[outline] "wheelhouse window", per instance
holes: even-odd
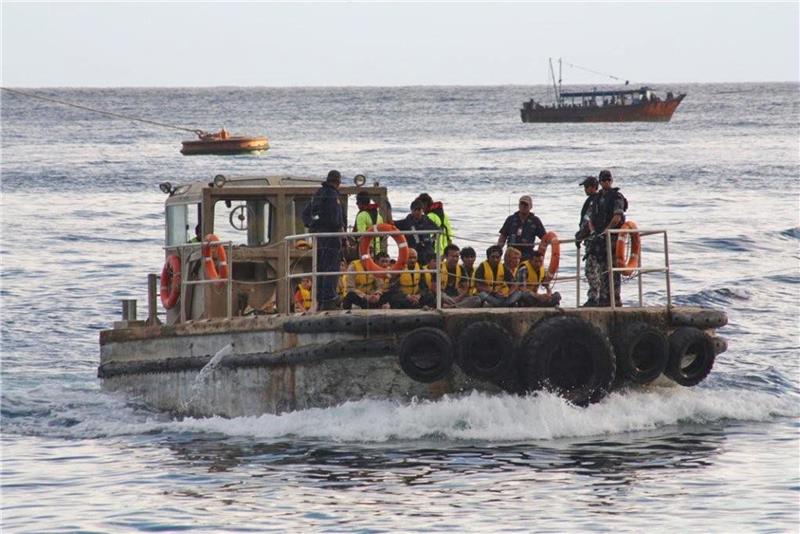
[[[236,245],[257,246],[266,244],[271,241],[274,224],[275,209],[269,201],[262,199],[254,199],[252,200],[221,200],[216,202],[214,206],[214,232],[221,241],[231,241]]]
[[[166,242],[167,246],[175,246],[187,243],[195,238],[195,229],[199,221],[199,212],[200,208],[199,204],[173,204],[166,207]]]

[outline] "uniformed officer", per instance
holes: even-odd
[[[518,211],[508,217],[500,230],[497,245],[503,247],[508,241],[508,245],[518,249],[522,252],[522,261],[531,259],[533,254],[535,241],[537,237],[541,239],[545,235],[546,231],[540,219],[532,213],[532,198],[528,195],[522,195],[519,200],[519,207]]]

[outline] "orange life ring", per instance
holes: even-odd
[[[364,268],[369,271],[380,273],[389,270],[382,267],[375,262],[370,254],[370,247],[374,236],[365,235],[360,238],[359,247],[359,252]],[[400,233],[396,233],[391,235],[398,247],[398,257],[396,261],[396,265],[404,267],[407,262],[408,254],[408,248],[407,241],[404,235]],[[386,223],[379,223],[369,228],[368,231],[379,232],[398,232],[398,230],[394,225]],[[375,275],[381,278],[386,277],[385,273]]]
[[[544,255],[549,244],[551,252],[550,261],[548,267],[548,271],[551,276],[553,276],[558,272],[560,261],[560,243],[557,236],[558,235],[551,231],[550,232],[546,232],[540,241],[538,252],[542,254],[544,259]]]
[[[621,273],[625,275],[631,275],[640,266],[641,244],[641,238],[639,233],[620,233],[616,243],[615,256],[615,266],[626,268]],[[626,221],[619,229],[638,229],[637,225],[632,221]],[[628,239],[630,235],[630,254],[626,259]]]
[[[204,259],[204,271],[207,279],[212,280],[227,279],[229,275],[227,260],[227,255],[224,246],[220,244],[213,245],[211,244],[204,244],[202,247],[202,256]],[[204,241],[219,241],[219,238],[213,234],[208,234]],[[219,263],[219,271],[217,268],[217,263]]]
[[[168,256],[163,267],[160,279],[160,296],[163,307],[167,310],[172,309],[176,304],[180,296],[181,276],[181,271],[180,258],[173,254]]]

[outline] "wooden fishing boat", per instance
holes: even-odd
[[[644,86],[637,89],[607,90],[594,89],[590,91],[561,92],[560,59],[559,62],[559,80],[556,84],[551,61],[550,67],[555,95],[555,102],[551,104],[543,104],[532,99],[523,103],[521,110],[521,118],[523,123],[597,122],[667,122],[685,97],[686,93],[676,94],[668,90],[664,98],[658,96],[650,87]]]
[[[181,152],[184,155],[222,155],[243,153],[267,150],[269,146],[267,137],[263,136],[252,137],[246,136],[230,136],[224,128],[220,132],[214,133],[210,133],[198,131],[198,140],[183,141]]]

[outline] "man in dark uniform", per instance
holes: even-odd
[[[339,198],[338,190],[341,183],[341,173],[336,170],[331,170],[321,188],[316,191],[310,203],[311,216],[312,222],[309,230],[316,233],[335,232],[343,232],[346,225]],[[341,237],[320,237],[316,239],[317,267],[318,272],[335,272],[339,270],[341,258]],[[339,275],[319,276],[317,297],[318,303],[318,310],[329,310],[338,308],[341,300],[337,293]]]
[[[613,179],[610,171],[604,170],[599,173],[599,180],[601,188],[597,201],[596,215],[592,222],[598,235],[603,235],[607,230],[619,228],[625,221],[625,212],[628,207],[628,203],[624,196],[619,192],[619,188],[612,187]],[[606,281],[599,296],[600,306],[610,306],[610,299],[608,281],[608,275],[607,270],[603,276]],[[620,292],[621,274],[615,272],[614,277],[615,306],[621,306],[621,296]],[[601,239],[603,250],[603,261],[604,269],[607,269],[607,258],[606,239]],[[618,235],[614,233],[611,237],[611,246],[612,254],[615,249]]]
[[[396,227],[401,230],[407,231],[438,230],[438,228],[432,220],[425,215],[423,203],[421,200],[417,199],[410,204],[410,212],[403,220],[396,222]],[[407,234],[408,246],[416,251],[418,255],[420,265],[427,265],[431,258],[435,257],[434,246],[434,234]]]
[[[585,266],[585,275],[588,283],[587,300],[582,306],[594,307],[598,306],[600,289],[607,284],[607,278],[604,278],[605,252],[600,245],[601,239],[597,238],[588,239],[596,233],[592,220],[595,216],[597,202],[599,197],[598,190],[598,179],[592,176],[588,176],[579,185],[584,187],[586,199],[582,207],[579,222],[579,230],[575,233],[576,245],[579,249],[583,239],[586,245],[584,258]]]
[[[519,210],[507,218],[502,226],[497,244],[502,248],[508,241],[508,245],[518,249],[522,252],[522,262],[531,259],[534,251],[534,244],[537,237],[541,239],[546,232],[545,228],[539,218],[532,213],[532,198],[528,195],[523,195],[519,200]]]

